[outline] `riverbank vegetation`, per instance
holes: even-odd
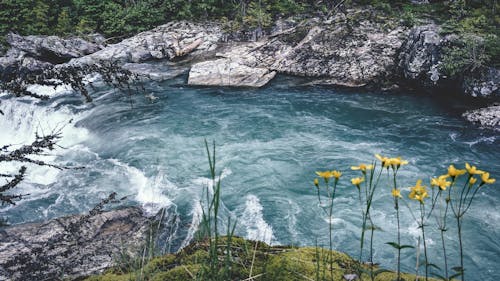
[[[5,35],[9,30],[24,35],[56,35],[87,34],[95,32],[101,33],[108,37],[119,37],[128,36],[172,20],[222,20],[233,21],[241,27],[268,27],[274,20],[296,15],[317,16],[328,16],[335,12],[347,13],[347,9],[361,5],[381,10],[395,17],[400,17],[410,24],[414,23],[419,19],[428,18],[442,23],[446,21],[451,28],[476,32],[498,33],[500,4],[493,0],[483,0],[435,1],[431,4],[421,5],[412,4],[408,1],[368,0],[355,0],[347,1],[337,0],[325,1],[303,0],[239,0],[235,1],[219,0],[198,0],[190,1],[168,0],[140,0],[136,1],[118,0],[108,0],[102,1],[88,0],[47,1],[35,0],[5,0],[0,5],[0,35]]]

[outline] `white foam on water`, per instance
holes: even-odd
[[[194,236],[194,235],[198,229],[200,222],[201,224],[203,214],[203,210],[199,200],[194,200],[192,206],[191,210],[190,215],[192,218],[188,231],[188,232],[185,238],[181,244],[180,249],[181,249],[187,246],[192,240]]]
[[[36,134],[41,136],[56,132],[60,132],[62,137],[58,142],[55,150],[51,151],[46,155],[38,156],[30,156],[31,159],[40,160],[49,163],[54,163],[57,156],[62,155],[70,151],[73,146],[86,140],[90,133],[84,128],[74,127],[75,121],[70,123],[70,120],[79,120],[86,114],[73,113],[71,109],[65,106],[55,110],[54,105],[38,105],[38,103],[30,99],[21,98],[16,100],[12,99],[2,100],[0,104],[0,109],[5,114],[0,119],[0,146],[11,145],[11,150],[19,148],[23,145],[32,143],[35,139]],[[60,171],[53,168],[28,164],[28,170],[25,182],[44,185],[48,185],[55,182]],[[0,169],[7,173],[15,173],[19,168],[19,163],[9,163],[0,163]],[[41,89],[39,92],[44,93]]]
[[[160,173],[160,176],[149,180],[142,171],[136,168],[123,163],[116,159],[109,159],[113,164],[124,169],[129,178],[131,188],[135,189],[136,193],[135,199],[142,204],[143,207],[147,214],[152,215],[156,214],[160,209],[168,207],[173,203],[164,193],[165,189],[163,188],[168,184],[164,182],[165,178]]]
[[[202,220],[203,212],[203,204],[200,199],[203,194],[199,193],[198,197],[196,197],[193,201],[192,207],[189,215],[192,217],[191,222],[186,236],[182,243],[180,248],[187,246],[193,238]],[[213,193],[213,182],[211,178],[205,177],[199,177],[192,180],[191,182],[198,190],[202,191],[204,187],[207,187],[211,196]],[[232,171],[228,168],[224,168],[219,176],[221,181],[228,176],[232,174]],[[223,202],[220,202],[220,208],[221,210],[225,209]]]
[[[259,199],[254,195],[246,196],[245,208],[241,216],[241,220],[238,222],[245,228],[246,232],[246,239],[262,241],[266,243],[271,244],[275,239],[272,228],[265,220],[263,214],[263,207],[261,204]]]
[[[50,97],[57,96],[55,95],[65,94],[72,91],[72,90],[71,86],[67,85],[61,85],[54,87],[55,86],[50,86],[34,84],[35,85],[29,85],[27,88],[28,91],[41,95],[46,95]]]
[[[213,192],[213,180],[207,177],[199,177],[194,179],[193,178],[192,183],[195,185],[200,186],[204,186],[202,187],[208,186],[211,193],[212,192]],[[232,172],[229,168],[224,168],[221,173],[220,176],[220,180],[222,180],[233,173]],[[219,177],[216,177],[216,181],[219,180]]]
[[[483,143],[493,144],[496,140],[497,138],[496,136],[493,136],[489,137],[481,137],[475,140],[469,142],[465,142],[463,143],[467,144],[471,147],[478,144]]]

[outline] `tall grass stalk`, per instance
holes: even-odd
[[[205,146],[208,159],[212,192],[210,192],[210,186],[207,184],[205,191],[206,201],[204,205],[202,202],[202,220],[199,229],[199,235],[203,238],[208,240],[208,263],[203,266],[198,275],[199,280],[208,281],[231,280],[232,254],[232,240],[237,222],[232,223],[230,217],[228,217],[227,232],[225,242],[225,247],[226,253],[222,270],[220,270],[219,257],[219,252],[218,254],[220,240],[219,229],[219,214],[221,203],[220,197],[221,193],[221,175],[216,175],[216,163],[215,142],[212,143],[212,153],[208,143],[205,139]]]

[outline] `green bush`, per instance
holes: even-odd
[[[463,37],[457,42],[443,50],[443,58],[441,66],[441,70],[446,74],[452,77],[460,76],[466,73],[471,72],[478,71],[489,65],[498,65],[498,56],[500,52],[499,41],[497,36],[491,34],[484,37],[468,34]]]

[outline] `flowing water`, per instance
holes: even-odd
[[[430,177],[444,173],[449,162],[462,165],[466,160],[492,172],[492,177],[500,178],[500,141],[498,132],[479,129],[462,120],[455,106],[434,97],[399,94],[361,93],[336,91],[320,88],[287,87],[287,79],[278,80],[268,87],[260,90],[186,87],[181,79],[162,82],[150,82],[145,87],[159,99],[152,102],[140,95],[130,98],[107,88],[96,89],[94,103],[85,104],[80,97],[67,94],[67,90],[61,89],[47,102],[34,102],[28,99],[11,100],[3,98],[0,108],[6,115],[0,117],[0,144],[21,144],[33,140],[35,132],[44,133],[60,129],[63,137],[57,150],[41,159],[62,165],[85,166],[84,170],[64,170],[30,166],[27,178],[17,191],[31,194],[16,205],[0,207],[0,215],[12,224],[43,220],[63,215],[87,211],[113,191],[129,199],[124,204],[140,204],[152,215],[162,208],[180,218],[172,229],[173,250],[187,244],[192,236],[200,217],[201,210],[199,204],[210,173],[203,140],[216,141],[217,167],[222,174],[223,214],[239,218],[235,234],[276,244],[311,245],[328,245],[328,219],[319,205],[312,181],[316,170],[339,169],[345,172],[339,187],[334,209],[334,247],[358,257],[361,219],[356,190],[348,180],[358,174],[348,168],[363,162],[371,162],[375,153],[408,159],[411,163],[400,170],[400,186],[412,186],[419,177],[427,181]],[[497,208],[500,204],[498,184],[482,189],[465,219],[464,236],[466,255],[465,261],[469,280],[500,280],[500,213]],[[375,232],[374,261],[395,270],[395,251],[384,243],[396,240],[395,215],[389,186],[382,185],[374,197],[373,222],[383,230]],[[402,235],[404,244],[415,245],[420,232],[406,208],[402,207]],[[439,235],[431,219],[427,241],[432,263],[442,266]],[[451,266],[459,266],[455,227],[450,220],[450,231],[446,232]],[[414,272],[415,256],[413,249],[403,253],[403,270]],[[4,163],[0,168],[14,171],[20,167]]]

